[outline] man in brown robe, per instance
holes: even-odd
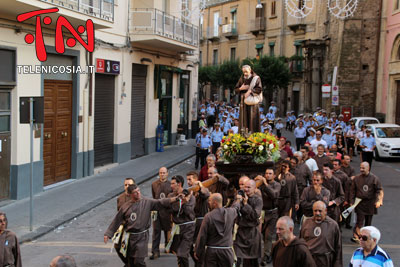
[[[181,201],[175,202],[171,204],[172,217],[175,227],[179,227],[179,232],[175,233],[173,237],[170,250],[177,256],[178,266],[181,267],[189,267],[189,261],[190,251],[193,244],[193,240],[195,229],[195,214],[194,210],[196,202],[195,197],[190,193]],[[169,198],[178,196],[183,194],[184,177],[177,175],[171,178],[171,186],[172,192],[168,196]]]
[[[258,266],[258,260],[261,256],[261,234],[258,226],[260,222],[259,220],[263,204],[262,198],[255,193],[256,185],[254,180],[248,180],[245,185],[244,191],[245,193],[236,223],[238,227],[234,244],[235,253],[240,260],[243,259],[243,267]]]
[[[131,198],[129,194],[128,193],[128,189],[129,185],[135,184],[135,182],[133,178],[125,178],[124,183],[124,192],[119,195],[117,199],[117,210],[119,210],[122,205],[126,203],[126,202],[131,200]]]
[[[350,166],[351,159],[349,155],[345,155],[343,158],[341,168],[342,171],[347,174],[349,178],[353,179],[355,175],[356,175],[355,170],[352,166]]]
[[[117,201],[117,210],[118,210],[127,202],[131,200],[131,196],[128,193],[128,187],[133,184],[135,184],[135,182],[133,178],[126,178],[124,181],[124,192],[118,196]],[[120,252],[121,244],[121,242],[114,244],[115,251],[116,249],[117,254],[121,260],[125,264],[127,264],[127,258],[123,256]],[[119,240],[122,241],[122,239]]]
[[[232,267],[234,262],[234,257],[232,233],[236,217],[237,217],[240,204],[241,196],[239,196],[235,203],[229,208],[223,207],[223,203],[222,195],[218,193],[215,193],[210,196],[208,201],[211,211],[206,214],[202,223],[199,234],[196,241],[195,248],[195,258],[199,259],[204,258],[204,266],[211,267]]]
[[[294,224],[293,220],[288,216],[283,216],[277,220],[276,230],[279,240],[274,243],[272,249],[273,267],[315,267],[317,266],[314,261],[308,248],[306,242],[302,239],[298,238],[293,234]]]
[[[254,179],[257,181],[262,179],[263,183],[259,188],[262,194],[263,203],[264,219],[262,229],[264,236],[264,243],[263,258],[261,264],[263,267],[272,262],[271,252],[272,246],[272,239],[275,232],[275,228],[278,217],[277,203],[281,187],[280,183],[275,181],[276,176],[273,167],[266,169],[264,177],[258,176]]]
[[[337,223],[327,215],[327,211],[326,204],[321,201],[316,201],[313,206],[313,218],[305,221],[301,228],[300,237],[305,240],[317,266],[332,267],[342,267],[342,246],[341,233]]]
[[[308,184],[312,184],[312,173],[308,167],[303,161],[301,152],[295,152],[293,157],[290,160],[292,167],[290,171],[294,176],[295,176],[298,190],[299,198],[302,194],[305,187],[306,188]],[[303,212],[301,206],[300,206],[298,210],[296,212],[296,218],[299,223],[301,219],[303,214]]]
[[[152,246],[152,254],[150,257],[150,261],[160,257],[160,251],[159,247],[161,238],[161,232],[164,232],[165,247],[169,240],[172,226],[171,215],[169,209],[161,209],[158,211],[153,211],[153,223]],[[159,170],[159,179],[158,179],[152,183],[152,197],[155,199],[163,199],[167,196],[172,192],[171,188],[171,184],[168,180],[168,171],[166,167],[161,167]]]
[[[330,197],[328,205],[328,216],[335,220],[338,223],[340,223],[340,205],[344,202],[345,197],[342,186],[341,181],[333,175],[333,167],[332,163],[325,163],[323,167],[324,177],[323,182],[323,186],[330,191]]]
[[[318,168],[318,170],[322,171],[323,169],[324,164],[329,163],[331,162],[330,158],[326,155],[325,154],[325,149],[324,145],[320,144],[317,148],[317,155],[315,155],[314,160],[316,161]]]
[[[22,266],[20,249],[18,240],[15,234],[11,231],[7,229],[8,223],[7,218],[5,213],[0,212],[0,266],[20,267]]]
[[[122,224],[126,233],[121,236],[123,240],[123,246],[127,246],[126,256],[128,259],[127,267],[140,266],[146,266],[144,260],[148,253],[149,230],[151,223],[151,211],[155,210],[159,210],[165,207],[169,207],[171,202],[177,202],[178,197],[167,199],[168,198],[157,200],[141,197],[140,189],[135,184],[128,187],[128,192],[131,196],[131,201],[125,203],[120,209],[104,234],[104,242],[107,243],[108,241],[114,234],[120,226]],[[125,237],[127,237],[126,243],[125,241]]]
[[[350,177],[344,172],[341,169],[341,160],[337,159],[333,159],[333,175],[339,179],[341,181],[343,190],[345,195],[344,201],[340,206],[340,213],[341,213],[350,206],[347,204],[349,203],[350,193],[352,181]],[[346,223],[346,228],[351,229],[350,222],[350,220],[347,220],[348,218],[345,221],[344,218],[339,226],[344,225],[342,224]]]
[[[209,201],[210,193],[208,189],[204,187],[198,179],[198,175],[196,171],[191,171],[186,174],[188,187],[191,187],[196,185],[200,186],[200,190],[192,194],[196,198],[196,203],[194,209],[196,219],[195,228],[195,232],[193,238],[193,244],[196,242],[199,231],[203,220],[209,209]],[[191,250],[191,255],[195,263],[195,267],[196,266],[202,267],[202,258],[196,259],[194,256],[194,250],[192,245]]]
[[[357,242],[358,238],[360,235],[360,229],[364,226],[370,226],[372,222],[372,218],[374,214],[377,214],[377,209],[383,205],[383,189],[379,178],[375,175],[370,172],[370,167],[368,162],[362,162],[360,165],[360,174],[353,179],[350,194],[350,205],[354,204],[356,196],[362,200],[355,209],[357,216],[357,221],[355,226],[353,230],[353,236],[352,241]]]
[[[230,197],[228,190],[229,189],[229,185],[230,183],[228,179],[218,173],[218,171],[216,167],[212,167],[207,170],[208,175],[208,179],[215,178],[213,177],[218,177],[218,182],[208,187],[208,190],[212,193],[218,193],[222,194],[224,201],[224,205],[226,205],[229,197]]]
[[[262,86],[260,77],[255,74],[249,65],[242,66],[243,76],[240,78],[235,87],[235,92],[239,95],[240,99],[240,104],[239,127],[239,133],[243,130],[245,131],[247,128],[249,132],[260,132],[260,122],[259,105],[249,105],[245,104],[245,98],[251,94],[256,95],[262,94]],[[249,88],[253,79],[257,79],[253,88]]]
[[[317,172],[313,177],[313,185],[310,186],[304,189],[300,199],[300,206],[302,207],[304,216],[303,222],[305,221],[304,220],[312,217],[313,216],[313,212],[312,208],[314,203],[317,201],[323,201],[327,206],[329,203],[330,195],[330,191],[324,187],[322,186],[323,180],[321,172]]]
[[[293,205],[297,211],[299,207],[299,198],[296,179],[290,172],[290,161],[284,160],[281,165],[281,172],[275,180],[281,184],[281,188],[280,193],[278,200],[278,217],[288,215]]]

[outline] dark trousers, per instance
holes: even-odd
[[[370,169],[372,169],[373,151],[372,153],[372,151],[370,152],[363,151],[362,154],[362,160],[368,162],[370,166]]]
[[[189,259],[185,257],[177,257],[178,265],[178,267],[189,267]]]
[[[197,169],[199,164],[200,158],[200,148],[198,147],[196,147],[196,154],[195,165],[195,169]]]
[[[159,245],[160,247],[161,235],[162,230],[164,233],[165,247],[168,243],[169,233],[171,231],[171,227],[169,230],[164,228],[168,228],[165,225],[168,222],[164,222],[164,226],[163,228],[161,224],[161,219],[158,215],[157,218],[158,219],[154,221],[153,224],[152,246],[152,252],[153,254],[157,253],[159,254],[160,252]]]
[[[213,142],[212,152],[215,156],[217,150],[220,146],[221,143],[219,142]]]
[[[278,140],[281,136],[281,130],[278,130],[277,128],[277,134]]]
[[[137,258],[129,257],[129,261],[127,266],[130,267],[146,267],[145,258]]]
[[[190,252],[191,257],[193,260],[195,264],[195,267],[201,267],[203,266],[202,261],[202,259],[198,260],[195,259],[194,254],[194,245],[192,245]]]
[[[120,238],[120,242],[119,243],[114,245],[114,247],[116,251],[118,256],[125,265],[128,263],[127,257],[126,259],[123,255],[122,255],[120,251],[122,238]]]
[[[353,229],[353,232],[356,233],[356,229],[360,230],[362,227],[367,226],[371,226],[372,222],[372,219],[373,215],[366,215],[358,213],[356,214],[357,218],[356,223]]]
[[[201,169],[206,163],[206,158],[208,155],[209,154],[208,149],[200,149],[200,159]]]
[[[262,231],[264,235],[264,245],[263,256],[271,256],[272,242],[275,232],[276,223],[278,219],[278,210],[276,209],[272,211],[266,211],[264,221],[262,227]]]
[[[259,265],[258,258],[250,259],[245,259],[239,258],[238,261],[238,266],[247,267],[258,267]]]
[[[300,147],[303,146],[304,146],[305,142],[305,138],[296,138],[296,145],[297,151],[300,151]]]

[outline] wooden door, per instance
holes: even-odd
[[[44,171],[44,185],[47,185],[69,179],[71,174],[71,149],[72,117],[72,81],[45,80],[44,85],[44,100],[45,104],[44,111],[44,138],[43,149]]]

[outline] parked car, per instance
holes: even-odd
[[[354,117],[349,120],[350,124],[352,122],[354,122],[356,129],[359,130],[361,129],[362,125],[374,124],[378,124],[380,123],[378,119],[373,117]]]
[[[368,124],[367,127],[371,129],[371,131],[375,138],[376,142],[376,148],[374,152],[375,158],[377,160],[384,158],[400,158],[400,125],[394,124],[383,123],[381,124]]]

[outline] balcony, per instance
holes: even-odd
[[[237,32],[238,27],[237,23],[232,24],[231,22],[231,24],[227,24],[222,26],[222,35],[227,38],[230,39],[239,37],[238,36],[238,30]]]
[[[257,36],[257,35],[265,32],[266,30],[266,18],[264,17],[258,17],[254,19],[251,19],[250,22],[250,33],[251,31],[253,35]]]
[[[134,9],[131,9],[130,16],[130,37],[132,43],[160,49],[166,49],[172,51],[179,52],[192,51],[198,48],[199,44],[199,31],[198,27],[192,24],[182,22],[179,18],[176,17],[159,10],[150,8],[138,8]]]
[[[208,40],[213,41],[219,41],[221,36],[220,33],[220,27],[218,26],[211,26],[207,28],[206,37]]]
[[[291,73],[296,77],[300,77],[303,75],[304,67],[304,58],[303,58],[300,56],[294,56],[290,59],[289,64],[289,68]]]
[[[17,15],[39,9],[47,9],[56,7],[60,8],[58,13],[49,14],[49,16],[56,20],[59,15],[66,17],[72,25],[76,27],[80,25],[84,25],[88,19],[92,20],[96,29],[109,28],[113,27],[114,15],[114,0],[0,0],[0,15],[11,18],[15,18]],[[49,26],[51,27],[55,27],[55,22]]]
[[[304,18],[294,18],[290,16],[288,16],[287,23],[288,26],[293,33],[297,35],[298,34],[305,34],[307,26],[306,19]]]

